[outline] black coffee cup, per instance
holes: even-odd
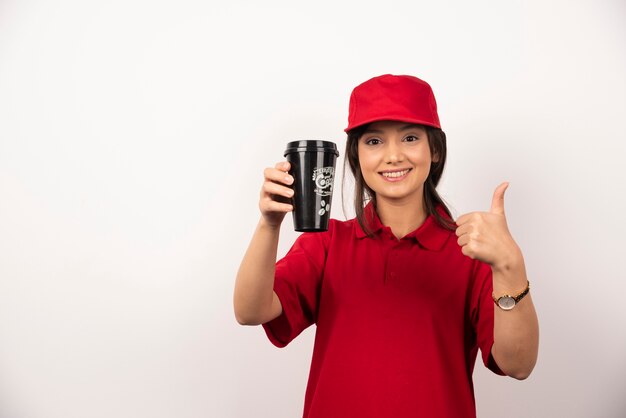
[[[340,156],[335,143],[328,141],[310,140],[288,142],[284,155],[291,166],[289,173],[294,177],[292,203],[294,207],[293,215],[294,229],[300,232],[321,232],[327,230],[330,217],[330,207],[332,196],[336,158]]]

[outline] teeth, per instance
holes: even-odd
[[[409,172],[409,171],[407,168],[406,170],[394,172],[386,172],[382,173],[382,175],[388,178],[395,178],[403,176]]]

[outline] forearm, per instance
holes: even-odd
[[[505,311],[494,305],[494,344],[492,348],[492,354],[500,369],[509,376],[519,379],[525,379],[532,371],[536,363],[538,352],[539,329],[537,317],[531,295],[527,294],[511,311]],[[514,262],[502,268],[493,268],[493,292],[496,297],[506,294],[511,295],[519,294],[527,286],[527,277],[523,260],[520,253]]]
[[[270,226],[261,218],[242,261],[236,278],[234,296],[234,307],[236,319],[240,324],[249,325],[256,325],[267,322],[280,314],[280,304],[273,291],[275,267],[280,227]]]

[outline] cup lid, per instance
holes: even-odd
[[[314,152],[328,152],[333,153],[337,156],[340,156],[335,143],[330,141],[316,140],[299,140],[297,141],[293,141],[288,143],[286,149],[284,153],[285,156],[290,153],[311,151]]]

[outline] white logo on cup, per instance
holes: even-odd
[[[330,196],[332,193],[334,171],[334,167],[326,167],[318,168],[314,169],[312,179],[315,183],[315,187],[314,192],[321,196]]]
[[[321,200],[320,205],[321,207],[318,213],[322,217],[325,213],[330,212],[330,204],[325,204],[327,203],[323,200]]]

